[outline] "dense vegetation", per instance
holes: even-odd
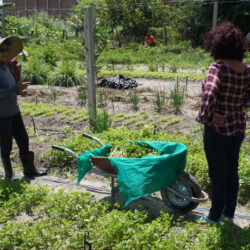
[[[0,245],[2,249],[83,249],[84,245],[84,236],[86,232],[90,234],[87,240],[91,242],[93,249],[211,249],[249,249],[249,242],[250,232],[249,227],[242,229],[234,225],[225,224],[219,227],[202,226],[191,222],[183,222],[181,218],[173,220],[173,216],[167,213],[163,213],[157,218],[152,220],[144,210],[139,207],[133,211],[125,209],[117,205],[111,210],[108,203],[94,201],[89,193],[75,192],[68,192],[61,190],[56,192],[43,186],[30,186],[19,181],[10,183],[0,182]]]

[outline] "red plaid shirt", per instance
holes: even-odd
[[[228,65],[223,62],[215,62],[210,67],[208,73],[203,82],[202,87],[202,95],[200,109],[195,121],[211,126],[220,134],[229,136],[245,132],[246,124],[246,115],[243,110],[247,107],[250,107],[250,66],[246,64],[246,69],[244,73],[239,73],[232,70]],[[217,113],[224,115],[224,124],[219,127],[214,127],[213,122],[214,114]]]

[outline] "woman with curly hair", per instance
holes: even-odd
[[[201,216],[198,221],[202,223],[218,224],[221,217],[232,223],[237,203],[237,199],[239,187],[238,164],[240,148],[244,137],[246,126],[246,116],[245,109],[250,106],[250,66],[242,62],[244,54],[247,50],[248,44],[246,39],[240,30],[234,27],[232,23],[228,22],[224,22],[206,34],[204,44],[205,49],[210,52],[215,61],[210,66],[202,85],[202,97],[199,112],[196,121],[205,125],[204,138],[204,147],[209,168],[209,175],[212,185],[212,204],[208,215]]]

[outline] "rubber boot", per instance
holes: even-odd
[[[33,177],[46,175],[48,173],[44,170],[37,170],[34,165],[34,152],[30,152],[32,151],[29,152],[25,154],[20,154],[20,158],[23,166],[23,172],[24,176],[29,177]]]
[[[11,163],[10,159],[2,159],[2,163],[4,167],[5,175],[5,180],[11,180],[13,176],[13,172]]]

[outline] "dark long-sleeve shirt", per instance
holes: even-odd
[[[20,112],[19,109],[17,99],[17,95],[19,91],[19,88],[14,78],[11,73],[10,69],[9,68],[6,64],[0,64],[0,117],[7,117],[12,116]]]
[[[246,69],[244,73],[239,73],[232,70],[228,65],[223,62],[214,62],[210,67],[207,75],[203,82],[202,89],[202,97],[200,109],[196,121],[213,127],[213,123],[214,114],[218,113],[224,116],[224,124],[219,127],[214,127],[215,130],[220,134],[229,136],[234,135],[238,133],[244,133],[246,126],[246,116],[244,112],[244,108],[250,107],[250,66],[246,64]]]

